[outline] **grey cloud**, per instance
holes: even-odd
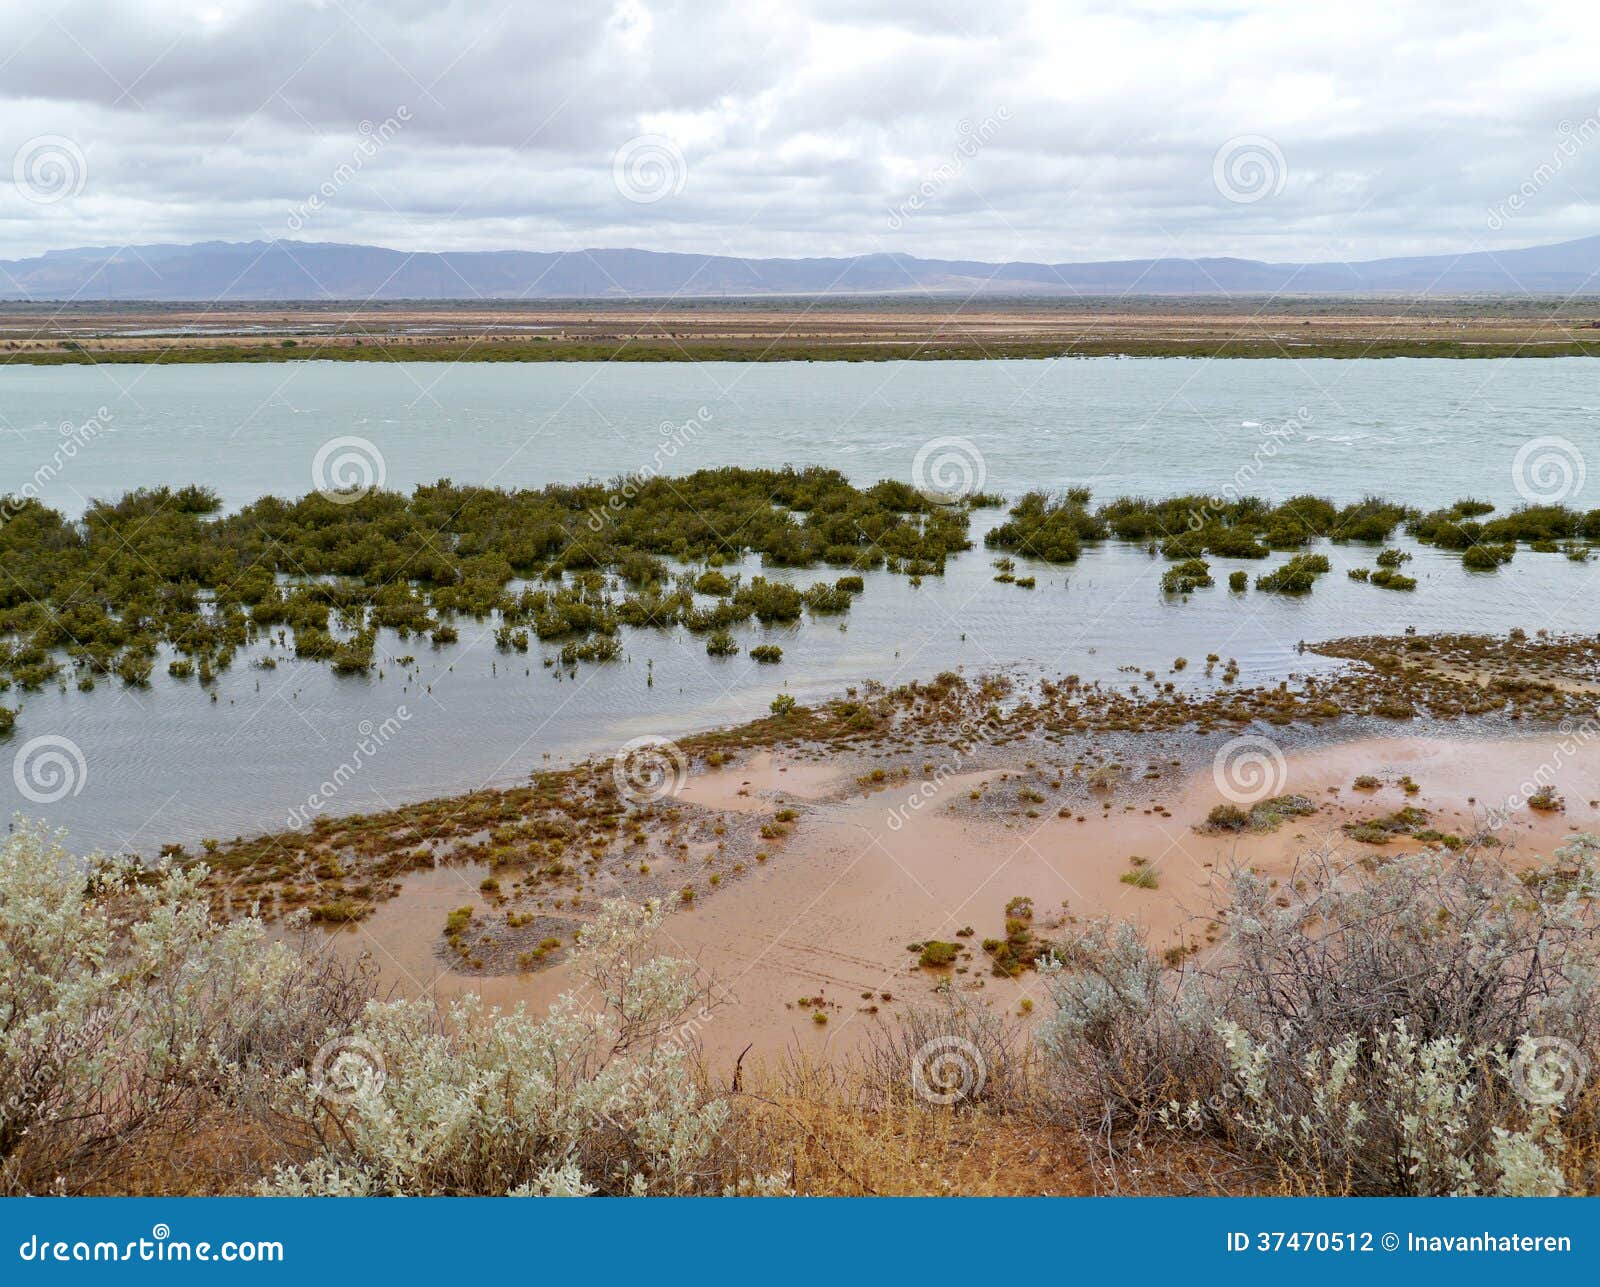
[[[0,0],[0,27],[16,37],[0,54],[0,166],[38,136],[68,137],[88,167],[80,193],[44,206],[0,188],[0,258],[79,244],[285,236],[288,213],[332,185],[302,235],[419,248],[645,246],[749,254],[838,254],[886,249],[955,257],[1060,260],[1180,253],[1299,259],[1493,248],[1589,234],[1600,189],[1600,79],[1581,47],[1588,14],[1574,3],[1397,5],[1359,0],[1325,11],[1302,6],[841,0],[539,3],[189,3]],[[681,192],[653,205],[628,202],[611,181],[616,148],[645,132],[671,135],[688,168]],[[1286,169],[1281,193],[1255,204],[1230,203],[1213,182],[1213,158],[1232,137],[1259,134],[1273,141]],[[363,121],[378,126],[405,106],[402,126],[354,166]],[[1004,109],[1007,117],[975,153],[961,153],[964,132]],[[1495,228],[1489,213],[1531,183],[1535,190]],[[917,195],[915,209],[894,227],[886,216]]]

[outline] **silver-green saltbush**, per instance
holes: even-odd
[[[543,1017],[489,1010],[473,995],[441,1012],[426,1000],[375,1001],[370,971],[271,937],[258,917],[214,920],[204,885],[207,872],[74,858],[52,834],[21,819],[0,847],[0,1191],[73,1192],[116,1179],[105,1168],[145,1132],[181,1133],[187,1124],[230,1122],[281,1161],[259,1188],[276,1193],[488,1194],[715,1193],[734,1172],[726,1155],[730,1105],[700,1088],[695,1037],[708,1014],[695,966],[649,950],[664,913],[659,907],[607,903],[573,955],[581,990],[560,998]],[[738,1192],[771,1192],[772,1182],[743,1176]]]
[[[279,1111],[314,1128],[323,1148],[302,1165],[280,1168],[265,1189],[281,1194],[509,1195],[688,1194],[719,1191],[730,1106],[700,1087],[692,1061],[693,1035],[707,1014],[693,963],[649,954],[648,946],[665,914],[661,907],[612,901],[582,934],[572,959],[584,993],[562,996],[543,1017],[488,1008],[474,993],[456,1000],[441,1017],[427,1001],[405,1000],[371,1004],[346,1041],[356,1074],[318,1077],[302,1069],[287,1079]]]
[[[204,870],[181,871],[167,864],[152,870],[100,858],[84,861],[65,851],[60,836],[19,818],[0,847],[0,1192],[75,1192],[101,1178],[104,1157],[156,1127],[169,1130],[213,1107],[240,1110],[260,1089],[310,1060],[331,1027],[355,1015],[371,988],[345,967],[268,939],[263,924],[253,916],[225,923],[214,920],[201,887]]]
[[[1563,1128],[1594,1058],[1600,1018],[1594,901],[1600,840],[1581,834],[1559,850],[1549,867],[1518,876],[1494,854],[1431,851],[1400,858],[1370,871],[1326,853],[1311,855],[1282,883],[1243,870],[1232,877],[1230,901],[1218,913],[1224,938],[1203,962],[1167,971],[1126,924],[1090,924],[1057,948],[1044,967],[1054,1008],[1039,1036],[1058,1110],[1101,1134],[1119,1126],[1133,1133],[1189,1129],[1297,1192],[1367,1194],[1553,1193],[1562,1191]]]

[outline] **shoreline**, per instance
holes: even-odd
[[[1259,360],[1331,359],[1336,360],[1430,359],[1472,360],[1600,357],[1600,340],[1444,341],[1409,339],[1373,341],[1303,341],[1289,344],[1263,339],[1210,341],[1083,341],[1066,344],[899,342],[875,341],[854,345],[614,344],[538,344],[494,346],[489,344],[331,345],[285,349],[280,346],[180,345],[162,349],[92,349],[0,353],[0,366],[269,364],[317,361],[435,363],[683,363],[960,361],[1085,359],[1089,358]]]
[[[443,996],[474,990],[492,1004],[541,1006],[571,983],[563,964],[575,935],[610,897],[668,904],[663,947],[704,962],[725,987],[729,1017],[701,1035],[719,1060],[755,1041],[761,1056],[849,1049],[872,1020],[949,990],[972,992],[1027,1020],[1028,950],[1075,920],[1105,915],[1134,920],[1173,966],[1211,946],[1218,928],[1206,919],[1215,877],[1241,863],[1283,880],[1300,854],[1323,847],[1377,862],[1430,845],[1492,848],[1517,867],[1546,857],[1569,832],[1600,829],[1600,775],[1560,742],[1589,736],[1590,684],[1551,685],[1538,675],[1573,644],[1479,641],[1468,672],[1460,637],[1443,637],[1436,662],[1395,667],[1368,638],[1326,646],[1369,659],[1298,690],[1222,690],[1206,703],[1161,691],[1142,702],[1092,689],[1053,709],[1042,691],[952,677],[686,737],[638,764],[645,797],[628,799],[614,763],[592,761],[536,774],[531,786],[474,793],[224,846],[210,857],[214,903],[229,916],[258,898],[270,920],[304,907],[344,953],[369,954],[390,987]],[[1560,796],[1554,808],[1527,805],[1528,785],[1552,775]],[[1416,705],[1404,720],[1358,712],[1400,700]],[[931,942],[949,945],[948,965],[929,966],[919,952]],[[1251,806],[1237,823],[1212,811],[1236,798]],[[1499,700],[1498,713],[1472,708],[1487,693]],[[1249,776],[1258,770],[1272,778],[1264,795]],[[1026,924],[1011,914],[1026,899]]]
[[[801,703],[822,702],[873,673],[892,681],[1017,663],[1025,685],[1042,665],[1063,685],[1070,665],[1096,709],[1073,714],[1090,725],[1121,719],[1272,720],[1283,713],[1263,682],[1337,669],[1344,659],[1304,655],[1294,640],[1459,621],[1510,630],[1526,621],[1526,606],[1575,599],[1600,512],[1516,510],[1470,527],[1505,559],[1513,541],[1550,531],[1588,534],[1559,559],[1519,555],[1508,571],[1480,577],[1445,540],[1469,527],[1370,499],[1342,509],[1303,497],[1268,510],[1247,501],[1211,511],[1214,526],[1192,529],[1195,499],[1041,508],[1024,497],[996,527],[964,508],[931,510],[902,484],[850,485],[830,471],[704,470],[636,497],[614,546],[575,553],[511,539],[608,504],[599,486],[550,486],[538,494],[440,487],[375,495],[342,508],[320,495],[207,518],[200,489],[129,497],[98,508],[131,538],[159,513],[163,537],[135,559],[103,529],[94,540],[56,513],[32,506],[7,528],[15,574],[32,580],[34,599],[0,615],[23,631],[49,625],[43,602],[71,610],[75,647],[0,650],[0,717],[13,717],[18,748],[67,726],[92,731],[107,748],[141,745],[133,700],[150,691],[153,713],[171,721],[173,756],[59,812],[89,846],[188,844],[288,827],[366,773],[340,807],[369,810],[524,781],[517,757],[536,724],[542,751],[607,756],[627,736],[687,734],[758,715],[781,687]],[[806,523],[745,523],[736,542],[700,543],[699,514],[743,511],[775,492],[807,512]],[[429,550],[443,490],[471,550],[488,542],[518,564],[506,568]],[[206,749],[245,735],[264,760],[260,775],[229,762],[204,779]],[[419,714],[405,750],[371,770],[370,731]],[[873,514],[874,545],[836,543],[866,534],[830,520],[841,503]],[[303,708],[327,743],[305,763],[291,759]],[[1185,700],[1137,710],[1121,699],[1152,684],[1184,690]],[[426,577],[404,589],[384,585],[385,570],[426,554]],[[1065,652],[1056,631],[1078,604],[1099,609]],[[1322,720],[1341,693],[1305,689],[1293,706]],[[1588,632],[1580,607],[1534,616],[1558,630]],[[1368,586],[1373,562],[1415,570],[1382,592]],[[191,601],[183,568],[200,564],[213,599]],[[1314,583],[1285,585],[1286,570],[1310,563],[1333,573]],[[120,604],[156,603],[132,635],[118,618]],[[154,829],[138,778],[158,801],[178,800]],[[1389,646],[1396,666],[1438,657]],[[1356,543],[1331,546],[1320,534],[1349,526]],[[425,698],[448,683],[454,715]],[[1403,520],[1438,549],[1392,534]],[[256,512],[265,516],[277,545],[261,548]],[[1553,660],[1563,667],[1586,663],[1582,645]],[[102,589],[85,603],[72,599],[88,576]],[[1001,559],[958,556],[980,540]],[[1382,717],[1369,695],[1350,691],[1360,710]],[[1233,698],[1222,704],[1205,695],[1220,680]],[[938,615],[959,602],[963,629]],[[1495,704],[1462,688],[1473,710]]]
[[[893,832],[882,825],[908,787],[863,783],[848,761],[822,763],[763,750],[691,776],[675,798],[680,807],[726,821],[751,820],[786,809],[799,815],[769,860],[713,897],[672,905],[658,940],[660,950],[697,961],[710,979],[717,1004],[696,1037],[709,1066],[723,1073],[747,1046],[757,1063],[798,1055],[828,1064],[853,1053],[877,1026],[950,992],[967,995],[1027,1028],[1040,992],[1039,977],[1024,965],[1002,967],[994,945],[1013,933],[1053,941],[1069,926],[1102,917],[1131,922],[1172,969],[1211,950],[1221,934],[1214,913],[1229,872],[1246,866],[1275,883],[1290,881],[1301,854],[1326,850],[1345,860],[1385,862],[1427,843],[1404,833],[1375,844],[1348,834],[1365,820],[1411,808],[1455,834],[1475,827],[1485,798],[1535,767],[1548,748],[1541,738],[1434,739],[1405,736],[1354,737],[1288,753],[1283,789],[1314,804],[1315,812],[1257,830],[1223,831],[1207,827],[1207,813],[1225,800],[1208,765],[1188,763],[1154,783],[1131,781],[1079,815],[1030,818],[1017,804],[1048,784],[1051,767],[1014,757],[944,778],[936,801]],[[575,983],[563,959],[533,969],[466,966],[440,928],[465,905],[486,925],[504,914],[505,902],[478,889],[494,868],[478,864],[413,872],[368,920],[331,935],[341,954],[370,955],[386,987],[445,1000],[473,991],[492,1005],[540,1010]],[[1525,814],[1482,841],[1515,871],[1543,861],[1570,833],[1600,826],[1600,775],[1590,768],[1564,771],[1565,811]],[[933,941],[955,948],[949,967],[930,967],[915,949]],[[1371,772],[1382,785],[1357,791],[1350,783]],[[1026,901],[1026,924],[1020,931],[1011,913]]]
[[[334,303],[0,303],[0,364],[185,363],[323,361],[512,362],[573,361],[680,362],[970,360],[1081,357],[1318,358],[1591,356],[1600,353],[1600,300],[1433,298],[1423,300],[1247,297],[1227,300],[1162,297],[1067,300],[911,300],[877,297],[863,299],[474,301]]]
[[[1133,784],[1132,763],[1152,750],[1190,767],[1246,733],[1266,739],[1281,753],[1395,732],[1428,735],[1465,727],[1475,738],[1502,738],[1535,733],[1587,742],[1600,733],[1600,639],[1588,636],[1515,637],[1442,634],[1338,639],[1305,646],[1308,651],[1344,662],[1336,671],[1272,683],[1240,685],[1217,657],[1202,663],[1208,686],[1191,691],[1169,687],[1155,671],[1127,689],[1076,677],[943,674],[890,689],[875,680],[813,705],[790,704],[763,718],[672,738],[636,737],[613,756],[535,771],[526,785],[483,788],[367,813],[317,814],[301,829],[265,833],[206,846],[213,887],[222,898],[239,893],[269,902],[274,917],[303,907],[328,924],[358,921],[394,894],[397,881],[412,870],[474,861],[521,870],[546,863],[545,877],[585,879],[571,864],[571,852],[590,850],[589,865],[633,866],[623,835],[655,841],[684,827],[673,813],[681,787],[697,772],[718,769],[758,752],[861,765],[875,788],[1002,762],[1019,745],[1039,759],[1073,756],[1074,809],[1092,796],[1095,770],[1115,765],[1115,783]],[[716,846],[729,865],[759,848],[744,835]],[[652,880],[632,892],[643,898],[678,892],[682,882]],[[341,856],[358,855],[358,870],[347,874]]]

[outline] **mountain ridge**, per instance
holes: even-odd
[[[0,300],[147,302],[184,301],[626,299],[857,295],[1054,296],[1188,295],[1197,296],[1400,294],[1600,294],[1599,235],[1561,243],[1502,251],[1304,263],[1279,263],[1228,256],[1047,263],[934,259],[889,252],[843,257],[755,258],[622,248],[558,251],[500,250],[412,252],[355,244],[285,240],[71,248],[0,262]]]

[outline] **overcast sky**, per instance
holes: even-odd
[[[1592,3],[1485,3],[1025,3],[1020,0],[627,0],[615,5],[577,0],[214,0],[0,0],[0,212],[0,259],[80,245],[287,237],[425,249],[639,247],[752,255],[827,255],[892,250],[933,256],[1060,261],[1187,253],[1307,260],[1530,245],[1600,233],[1600,48]]]

